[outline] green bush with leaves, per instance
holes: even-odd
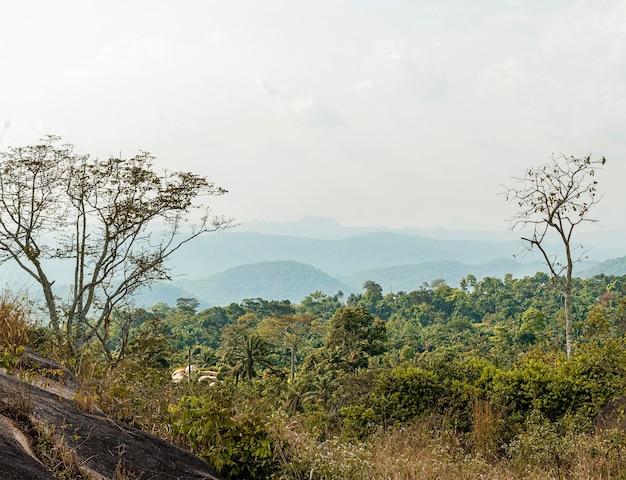
[[[433,372],[411,366],[399,367],[379,376],[372,394],[372,402],[385,426],[399,423],[425,416],[436,411],[439,400],[444,393],[440,378]]]
[[[278,468],[274,455],[275,441],[269,431],[262,415],[254,412],[241,412],[236,408],[234,396],[228,386],[217,386],[210,389],[202,396],[184,395],[177,404],[169,407],[172,418],[171,426],[174,434],[184,436],[192,450],[229,479],[240,479],[263,478],[269,475]]]

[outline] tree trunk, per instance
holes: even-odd
[[[567,272],[566,282],[564,292],[565,314],[565,318],[566,326],[565,324],[566,336],[566,354],[568,359],[572,357],[573,350],[572,305],[572,270],[570,265]]]
[[[291,375],[291,382],[293,383],[295,376],[295,347],[292,346],[290,350],[291,350]]]

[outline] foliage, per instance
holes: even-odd
[[[276,447],[275,442],[263,421],[263,416],[255,412],[242,412],[238,410],[232,393],[228,387],[219,387],[208,390],[202,397],[189,395],[183,396],[176,405],[171,406],[170,411],[173,416],[172,427],[175,434],[184,436],[194,452],[209,462],[220,473],[231,479],[263,478],[276,469],[274,454]]]
[[[341,307],[332,318],[329,331],[324,346],[328,348],[337,348],[342,350],[345,354],[349,368],[354,369],[368,366],[368,357],[382,354],[386,348],[386,328],[384,322],[375,318],[363,307]]]
[[[25,304],[23,299],[16,298],[6,292],[0,296],[0,367],[4,368],[10,373],[14,366],[15,367],[24,351],[24,349],[30,342],[30,336],[34,330],[34,326],[30,318],[30,313]]]
[[[262,336],[275,345],[281,345],[290,350],[290,378],[292,382],[295,378],[296,360],[297,350],[304,341],[319,330],[315,317],[310,314],[299,314],[297,315],[286,315],[276,318],[269,317],[265,319],[259,324],[258,328]]]
[[[386,426],[399,424],[425,416],[437,410],[438,402],[444,391],[441,385],[441,381],[435,373],[411,366],[396,368],[387,373],[380,375],[373,392],[371,401],[379,413],[381,424]]]
[[[256,365],[271,367],[272,363],[269,358],[270,350],[269,344],[254,330],[259,320],[252,314],[240,317],[238,323],[230,325],[224,329],[222,343],[219,350],[220,355],[224,364],[230,367],[232,373],[238,381],[240,376],[246,379],[250,380],[257,376]]]
[[[112,157],[104,160],[76,154],[72,145],[58,145],[60,137],[48,136],[36,145],[10,148],[0,154],[0,261],[14,261],[40,286],[52,329],[59,336],[63,326],[66,340],[76,354],[98,331],[109,329],[113,310],[120,308],[132,293],[154,281],[168,278],[166,260],[183,244],[205,232],[224,229],[232,222],[220,217],[210,218],[208,207],[198,202],[199,197],[226,193],[203,177],[187,172],[173,172],[159,176],[153,169],[153,157],[145,151],[126,159]],[[65,278],[53,278],[55,264],[66,265],[70,271]],[[69,297],[59,297],[57,285],[71,285]],[[191,225],[189,220],[197,210],[200,214]],[[181,229],[186,223],[189,228],[185,232]]]
[[[98,407],[112,416],[155,433],[199,454],[231,478],[271,478],[275,479],[344,478],[359,480],[373,478],[619,478],[626,470],[626,437],[612,430],[595,436],[594,421],[607,402],[626,394],[626,343],[624,332],[626,304],[626,277],[601,276],[576,280],[572,300],[576,349],[569,360],[564,353],[562,301],[544,273],[530,277],[476,278],[468,274],[458,288],[439,282],[377,299],[390,315],[385,321],[361,305],[343,306],[331,297],[315,294],[302,305],[256,299],[200,311],[192,298],[180,299],[174,307],[159,303],[148,311],[130,311],[131,322],[114,323],[107,343],[112,353],[118,353],[125,335],[121,326],[127,324],[125,354],[111,363],[100,342],[89,342],[76,369],[84,384],[79,399],[86,409]],[[171,367],[186,364],[190,346],[193,364],[212,365],[219,373],[215,386],[191,382],[171,383]],[[38,329],[27,338],[32,345],[42,345]],[[297,368],[289,375],[291,360]]]

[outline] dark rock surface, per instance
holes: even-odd
[[[0,477],[4,480],[23,480],[27,479],[36,480],[53,480],[54,476],[41,463],[28,453],[27,446],[26,447],[17,439],[21,432],[15,423],[6,417],[2,417],[0,421],[0,450],[2,453],[0,456]]]
[[[596,418],[596,432],[598,433],[612,429],[616,429],[622,432],[626,431],[626,397],[619,397],[609,402]]]
[[[24,417],[20,422],[11,421],[6,418],[0,424],[0,447],[3,453],[0,457],[0,478],[9,480],[16,479],[53,479],[53,475],[17,440],[21,432],[27,438],[33,434],[23,424],[48,429],[63,449],[74,452],[86,478],[114,479],[121,470],[130,479],[152,480],[195,479],[222,479],[205,461],[190,453],[156,437],[96,412],[90,413],[82,411],[74,401],[55,393],[24,382],[15,377],[0,372],[0,396],[3,411],[12,413],[12,417]]]
[[[29,348],[27,346],[20,360],[20,367],[24,370],[32,372],[40,372],[41,375],[60,383],[61,387],[77,390],[80,388],[80,384],[74,377],[70,371],[64,365],[44,357],[38,354]]]

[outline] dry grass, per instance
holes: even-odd
[[[414,480],[443,479],[458,480],[479,479],[483,480],[626,479],[626,434],[614,431],[597,436],[593,434],[567,434],[554,436],[542,429],[528,430],[507,448],[508,455],[494,452],[493,425],[497,417],[486,404],[476,405],[474,422],[477,431],[461,436],[442,428],[439,419],[429,419],[402,427],[379,432],[365,444],[343,442],[337,439],[318,442],[295,426],[289,435],[289,448],[282,452],[284,469],[280,479],[315,480],[338,478],[349,480]]]
[[[512,479],[517,477],[512,476],[499,464],[490,462],[480,453],[471,455],[465,451],[457,437],[442,430],[432,429],[427,422],[415,424],[381,433],[370,445],[372,471],[368,473],[368,478],[373,480],[462,479]]]
[[[46,423],[38,423],[34,425],[37,436],[36,451],[38,457],[42,462],[54,475],[56,479],[79,480],[86,480],[92,478],[90,470],[85,467],[79,458],[75,449],[68,447],[64,439],[64,432],[59,434],[55,425],[51,425]]]
[[[483,454],[484,443],[479,442],[472,452],[466,451],[455,436],[425,428],[423,424],[417,424],[383,433],[368,446],[371,453],[370,463],[373,468],[365,477],[372,480],[463,479],[504,480],[593,479],[611,479],[626,478],[626,437],[620,432],[610,432],[601,436],[589,434],[574,434],[552,439],[530,436],[527,440],[533,443],[536,450],[548,454],[533,456],[522,446],[509,457]],[[557,465],[552,460],[560,454],[561,463]],[[483,406],[480,414],[481,418],[489,412]],[[472,438],[478,437],[475,431]]]
[[[7,292],[3,292],[0,296],[0,366],[4,367],[8,372],[17,364],[24,350],[24,348],[29,342],[30,335],[34,327],[30,319],[30,312],[26,306],[24,299],[13,296]]]

